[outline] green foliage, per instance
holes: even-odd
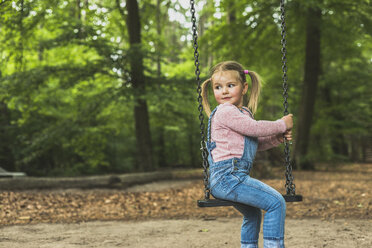
[[[25,171],[31,175],[71,175],[137,171],[135,159],[136,147],[134,120],[134,95],[129,72],[129,56],[137,56],[128,52],[129,44],[125,18],[124,1],[118,1],[124,11],[120,12],[115,1],[80,1],[79,7],[74,0],[21,0],[17,1],[0,1],[0,121],[0,161],[13,161],[8,169]],[[289,110],[296,114],[299,105],[304,66],[305,32],[304,14],[307,8],[316,5],[322,9],[322,75],[320,81],[311,140],[309,158],[324,161],[351,158],[350,151],[362,146],[370,134],[372,120],[371,105],[372,22],[370,1],[317,1],[291,0],[287,3],[287,33],[289,93]],[[168,14],[177,13],[189,20],[189,8],[178,1],[166,0],[158,1],[140,1],[140,9],[142,29],[142,44],[140,51],[144,56],[145,73],[147,86],[145,96],[149,109],[152,144],[157,167],[182,166],[200,166],[199,142],[200,137],[192,45],[190,41],[191,30]],[[282,116],[281,39],[278,1],[253,1],[222,0],[218,1],[199,1],[202,8],[198,13],[200,62],[203,78],[207,77],[209,67],[222,60],[237,60],[249,69],[258,72],[264,80],[257,119],[276,119]]]

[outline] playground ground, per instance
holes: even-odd
[[[69,224],[44,224],[13,226],[2,228],[0,236],[0,247],[8,248],[19,247],[37,248],[42,247],[54,248],[109,247],[156,248],[183,248],[240,247],[240,225],[241,219],[236,217],[230,218],[221,217],[214,220],[189,219],[169,220],[123,221],[99,221]],[[368,248],[372,247],[372,220],[339,219],[332,221],[324,221],[317,219],[288,219],[286,223],[286,247],[295,248]],[[262,248],[262,232],[259,243]]]
[[[52,190],[4,191],[0,192],[0,247],[134,247],[142,248],[173,247],[177,248],[200,247],[239,247],[241,217],[239,213],[230,207],[206,209],[196,208],[195,200],[203,197],[203,184],[198,180],[179,180],[177,181],[164,181],[131,187],[126,189]],[[372,164],[353,164],[312,172],[294,172],[297,191],[305,197],[302,203],[287,203],[286,242],[287,247],[306,248],[317,247],[344,248],[372,248],[372,199],[371,195],[372,179]],[[262,180],[282,192],[283,178]],[[262,246],[262,232],[260,241]]]

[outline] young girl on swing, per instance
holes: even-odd
[[[249,176],[253,161],[257,150],[267,150],[284,142],[284,138],[288,140],[292,139],[291,130],[293,126],[292,115],[287,115],[277,121],[257,121],[253,119],[253,115],[256,111],[260,89],[260,81],[258,76],[255,72],[246,70],[238,63],[233,61],[218,63],[211,71],[211,77],[202,84],[203,107],[209,117],[207,145],[209,156],[210,189],[213,196],[217,198],[242,203],[234,207],[244,215],[241,231],[241,248],[257,248],[261,221],[261,209],[266,211],[263,224],[264,248],[284,248],[284,227],[286,207],[285,201],[281,194],[271,187],[256,179]],[[211,112],[207,93],[209,83],[212,87],[215,99],[219,105]],[[247,76],[251,78],[252,84],[249,101],[248,103],[246,94],[248,90]]]

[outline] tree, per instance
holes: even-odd
[[[145,85],[146,83],[144,75],[143,58],[143,54],[141,42],[141,24],[137,0],[128,0],[126,3],[127,14],[126,19],[130,45],[129,56],[131,72],[131,82],[133,89],[135,105],[134,109],[135,123],[135,129],[138,149],[137,154],[137,159],[139,170],[153,170],[153,163],[152,146],[149,122],[149,117],[147,103],[144,97],[146,90]],[[119,1],[117,0],[117,7],[120,9]],[[122,16],[124,16],[123,12]]]
[[[0,148],[0,169],[1,167],[9,171],[13,171],[17,168],[15,168],[14,157],[12,149],[12,143],[13,145],[12,136],[12,127],[10,123],[10,112],[7,107],[7,106],[4,102],[0,102],[0,141],[1,139]]]
[[[314,111],[315,101],[317,94],[317,87],[319,78],[321,71],[321,60],[320,56],[321,52],[321,31],[320,33],[321,25],[321,9],[319,8],[310,6],[308,9],[306,21],[306,41],[305,60],[304,81],[303,79],[302,93],[299,115],[297,124],[296,143],[294,154],[296,162],[296,165],[303,169],[314,169],[313,164],[306,158],[310,136],[310,129],[312,125]]]

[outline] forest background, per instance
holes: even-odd
[[[189,1],[163,0],[22,0],[16,1],[0,0],[0,167],[12,171],[22,171],[34,176],[63,176],[150,171],[166,168],[201,167],[200,144],[200,133],[192,40],[190,6]],[[350,161],[366,162],[372,146],[372,110],[372,8],[370,0],[286,0],[286,8],[289,111],[294,114],[296,128],[292,155],[296,167],[303,169],[314,169],[317,163],[335,164]],[[223,60],[235,60],[261,75],[264,81],[256,119],[276,120],[283,115],[280,15],[279,1],[269,0],[201,0],[196,2],[199,42],[201,77],[205,79],[211,66]],[[259,160],[274,166],[281,166],[283,146],[259,155]]]

